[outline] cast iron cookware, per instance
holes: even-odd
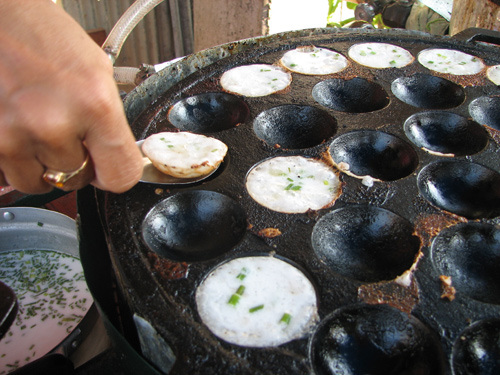
[[[500,173],[497,125],[480,120],[498,117],[498,107],[490,104],[500,93],[499,88],[486,78],[485,71],[472,76],[456,76],[434,73],[415,62],[401,69],[371,69],[351,61],[347,70],[326,77],[295,74],[289,91],[252,99],[223,92],[219,82],[222,73],[236,66],[257,63],[275,64],[287,50],[310,45],[334,50],[346,56],[351,45],[363,42],[386,42],[408,49],[416,59],[419,52],[431,47],[461,50],[482,59],[488,67],[500,63],[500,47],[483,42],[498,42],[498,34],[474,30],[451,39],[405,30],[353,30],[319,29],[286,33],[227,44],[189,56],[149,79],[126,97],[125,108],[138,141],[160,131],[187,130],[217,138],[229,145],[228,155],[218,171],[202,182],[184,185],[140,184],[121,195],[97,191],[97,201],[116,278],[141,336],[144,325],[157,334],[161,350],[141,341],[144,356],[161,372],[173,374],[407,374],[462,374],[464,368],[474,368],[470,374],[498,373],[500,257]],[[225,260],[256,253],[285,258],[298,265],[316,286],[320,321],[315,330],[303,338],[272,348],[248,348],[230,344],[214,336],[199,318],[194,298],[197,287],[210,270]],[[329,153],[335,161],[350,164],[350,173],[373,176],[367,182],[341,171],[342,192],[332,207],[300,214],[288,214],[271,211],[253,201],[245,189],[245,176],[256,163],[273,156],[300,155],[323,159]],[[350,90],[325,102],[321,89],[335,93],[335,84]],[[279,229],[280,236],[266,237],[268,228]],[[482,341],[487,343],[482,350],[473,351]]]

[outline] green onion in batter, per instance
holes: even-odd
[[[257,306],[256,306],[249,309],[250,314],[251,313],[254,313],[255,312],[263,309],[264,307],[264,305],[262,304]]]

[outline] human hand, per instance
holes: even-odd
[[[67,172],[77,170],[89,154],[89,166],[81,173],[71,179],[62,189],[78,189],[90,183],[101,189],[119,193],[127,190],[137,183],[142,173],[142,158],[124,114],[123,106],[113,76],[112,64],[104,52],[92,41],[81,27],[63,10],[49,0],[0,1],[0,185],[9,185],[22,192],[31,194],[48,192],[53,188],[41,177],[48,167],[56,171]]]

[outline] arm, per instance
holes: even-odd
[[[24,193],[44,193],[53,188],[41,178],[46,168],[67,172],[78,169],[88,153],[94,167],[95,176],[92,181],[79,180],[74,188],[80,188],[90,182],[101,189],[117,192],[126,191],[139,181],[142,171],[142,159],[124,114],[123,108],[113,76],[112,65],[105,53],[90,39],[82,28],[59,7],[48,0],[2,0],[0,4],[0,185],[10,185]]]

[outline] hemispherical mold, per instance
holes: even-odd
[[[313,228],[312,237],[312,245],[316,255],[334,271],[346,277],[366,282],[374,282],[394,279],[412,266],[420,247],[420,240],[413,235],[414,229],[409,221],[390,211],[377,207],[361,205],[359,206],[349,206],[332,211],[321,218]]]
[[[444,355],[437,335],[415,317],[387,305],[352,305],[338,309],[326,317],[318,326],[312,336],[309,345],[309,355],[313,370],[315,375],[362,375],[367,374],[378,375],[423,374],[441,375],[445,373]]]
[[[384,181],[394,181],[408,176],[418,167],[418,156],[411,144],[398,137],[384,132],[371,130],[360,130],[346,133],[336,138],[331,144],[329,148],[329,153],[333,161],[341,170],[356,176],[369,176],[376,179]]]
[[[500,318],[491,318],[479,321],[468,327],[457,337],[452,350],[452,367],[454,375],[494,375],[500,373]]]
[[[362,78],[355,78],[350,80],[336,79],[325,80],[315,85],[312,91],[313,98],[321,105],[341,112],[358,113],[362,113],[376,111],[386,107],[389,103],[389,99],[385,90],[378,84]]]
[[[302,105],[283,105],[266,110],[259,114],[254,121],[253,128],[256,135],[267,143],[272,146],[278,145],[281,147],[291,149],[298,149],[316,146],[320,144],[334,135],[336,131],[336,120],[326,112],[314,107]]]
[[[215,258],[229,251],[238,244],[245,234],[247,225],[245,212],[241,206],[231,198],[219,193],[208,191],[191,191],[178,193],[158,203],[146,216],[142,225],[142,236],[147,246],[153,251],[164,257],[177,261],[201,261]]]
[[[396,97],[403,102],[418,108],[435,109],[447,109],[456,107],[463,103],[465,99],[465,90],[457,84],[443,78],[425,74],[416,74],[411,76],[398,78],[391,84],[391,90]]]
[[[432,153],[436,153],[454,156],[463,156],[476,154],[484,149],[488,143],[489,136],[486,130],[479,124],[464,117],[454,113],[442,111],[429,111],[414,114],[405,121],[404,130],[407,136],[415,145]]]
[[[465,161],[453,160],[443,160],[434,162],[424,167],[420,172],[417,178],[418,188],[423,197],[436,207],[470,219],[492,218],[500,215],[500,173],[479,164]]]
[[[190,131],[198,133],[210,133],[230,129],[247,120],[249,113],[249,109],[246,103],[241,99],[234,95],[223,93],[203,93],[183,99],[172,106],[168,115],[168,120],[177,128],[184,131]]]
[[[469,112],[474,121],[478,122],[479,124],[488,126],[496,130],[500,130],[500,114],[498,110],[500,106],[500,97],[496,96],[484,96],[476,99],[472,101],[469,105]]]
[[[466,295],[473,299],[489,303],[500,304],[500,296],[497,292],[500,288],[500,276],[498,270],[498,264],[500,264],[500,229],[494,225],[483,223],[471,222],[469,223],[462,223],[442,230],[433,241],[431,248],[431,256],[434,266],[441,275],[451,276],[452,284],[458,292]]]

